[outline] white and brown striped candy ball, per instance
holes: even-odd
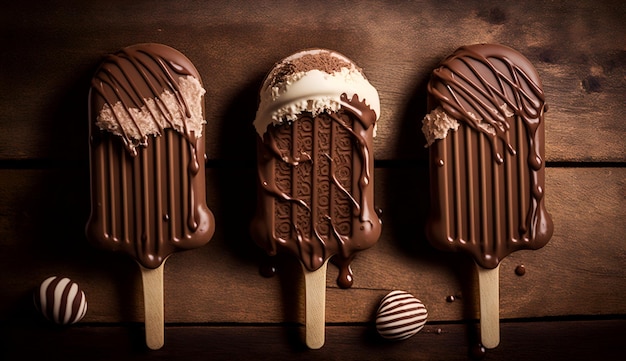
[[[389,293],[381,300],[377,313],[376,322],[376,327],[379,334],[384,338],[397,341],[406,339],[414,335],[424,327],[428,315],[425,306],[411,294],[404,291],[400,291],[396,290]]]
[[[85,316],[87,309],[87,303],[85,294],[80,288],[78,284],[68,278],[62,278],[54,276],[46,279],[34,293],[34,300],[36,308],[42,313],[45,318],[59,325],[67,325],[75,323],[79,321]]]

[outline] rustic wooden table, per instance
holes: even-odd
[[[420,360],[458,360],[481,356],[486,360],[618,360],[626,353],[626,242],[626,112],[626,4],[622,1],[338,1],[87,1],[69,0],[44,2],[23,0],[4,5],[0,15],[0,291],[0,361],[39,358],[100,360],[187,359]],[[266,259],[247,233],[255,202],[255,133],[252,125],[260,82],[275,61],[308,46],[339,50],[360,65],[381,96],[382,109],[376,141],[376,204],[383,209],[383,235],[375,247],[359,254],[354,262],[354,288],[342,290],[335,285],[336,270],[330,266],[327,283],[326,344],[321,350],[307,350],[302,343],[302,279],[298,262],[287,257],[278,259],[279,274],[272,279],[259,276],[259,266]],[[534,62],[543,82],[549,108],[546,121],[546,204],[556,223],[552,241],[541,250],[516,252],[501,262],[501,346],[484,354],[477,353],[476,277],[470,260],[463,255],[438,252],[427,243],[423,230],[428,203],[426,152],[419,130],[426,105],[426,83],[432,68],[460,45],[494,41],[516,48]],[[139,270],[131,259],[94,249],[85,239],[84,228],[89,212],[87,93],[91,76],[104,55],[139,42],[161,42],[182,51],[195,63],[206,85],[208,202],[218,222],[215,237],[206,247],[170,256],[165,267],[165,347],[148,352],[143,341],[143,308]],[[82,285],[90,305],[86,317],[76,325],[60,329],[42,320],[32,305],[32,290],[49,275],[68,276]],[[377,335],[373,323],[377,303],[387,292],[397,289],[409,291],[422,300],[430,312],[426,329],[404,342],[387,342]],[[513,272],[519,264],[527,269],[522,277]]]

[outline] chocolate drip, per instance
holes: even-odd
[[[133,155],[137,154],[135,147],[138,141],[140,145],[146,145],[148,134],[144,134],[135,116],[129,109],[145,107],[151,114],[152,120],[162,134],[164,127],[156,120],[161,117],[167,121],[167,127],[174,128],[174,123],[170,121],[174,116],[161,100],[160,95],[167,91],[175,95],[178,102],[178,110],[184,115],[184,119],[192,118],[191,112],[186,100],[181,94],[179,82],[179,76],[190,76],[200,79],[195,69],[177,51],[159,44],[142,44],[122,49],[116,54],[107,55],[99,70],[92,80],[91,89],[100,96],[98,112],[105,104],[112,108],[120,101],[126,113],[132,121],[140,136],[140,140],[134,139],[127,134],[118,115],[113,112],[122,134],[122,138],[128,150]],[[188,130],[187,123],[183,122],[183,133],[193,145],[196,141],[194,134]],[[160,114],[154,114],[152,109],[147,104],[146,99],[154,99]]]
[[[538,75],[527,59],[512,49],[498,45],[474,45],[460,48],[434,71],[428,89],[430,109],[441,108],[461,123],[457,131],[453,131],[445,138],[436,141],[431,148],[431,184],[433,197],[433,210],[428,226],[429,239],[436,247],[453,250],[459,249],[470,253],[483,268],[495,268],[506,255],[520,249],[537,249],[546,244],[552,234],[552,222],[544,203],[544,118],[545,100]]]
[[[503,158],[496,139],[500,139],[507,147],[510,153],[514,155],[515,151],[509,138],[509,130],[512,116],[520,116],[531,135],[531,143],[534,139],[538,124],[542,122],[545,99],[539,80],[533,68],[530,74],[514,62],[522,58],[521,55],[512,53],[505,55],[494,52],[484,52],[486,45],[461,47],[438,68],[433,71],[432,79],[428,86],[428,92],[435,102],[439,102],[445,111],[452,116],[486,135],[490,141],[497,162],[502,163]],[[535,168],[541,166],[541,157],[536,146],[532,146],[535,158],[531,161]],[[445,89],[440,90],[433,84],[445,84]],[[504,68],[500,67],[496,63],[504,64]]]
[[[345,289],[349,288],[353,285],[354,277],[351,267],[351,264],[355,256],[354,254],[349,257],[345,258],[340,255],[335,255],[331,257],[331,261],[339,270],[336,282],[340,288]]]
[[[205,196],[203,163],[199,163],[203,172],[197,171],[191,158],[188,141],[171,129],[167,129],[162,137],[149,138],[147,147],[138,149],[138,154],[133,157],[120,146],[119,141],[110,137],[93,146],[92,189],[93,198],[92,213],[87,230],[89,239],[104,248],[127,253],[134,257],[139,263],[148,268],[156,268],[172,253],[181,249],[195,248],[203,245],[211,238],[214,227],[213,217],[206,204]],[[201,141],[197,146],[204,147]]]
[[[369,247],[375,243],[380,235],[381,223],[373,206],[373,170],[372,137],[375,114],[355,96],[352,100],[342,96],[345,106],[337,113],[323,113],[313,118],[309,113],[302,113],[294,123],[269,127],[264,139],[258,139],[259,198],[257,212],[252,225],[252,234],[256,241],[272,255],[282,250],[295,254],[309,271],[314,271],[333,255],[333,263],[341,267],[338,283],[343,289],[352,285],[352,273],[349,267],[355,252]]]
[[[146,268],[157,268],[170,254],[179,250],[200,247],[209,241],[214,231],[213,215],[206,205],[204,158],[204,138],[188,128],[184,121],[183,133],[173,127],[173,115],[159,98],[166,89],[176,95],[179,111],[189,120],[191,106],[180,92],[180,82],[183,76],[191,76],[199,80],[197,72],[188,59],[174,49],[158,44],[139,44],[125,49],[113,56],[108,56],[94,78],[90,95],[90,108],[91,116],[90,131],[92,211],[87,227],[87,235],[90,241],[104,248],[129,254]],[[130,108],[143,107],[150,98],[155,101],[168,125],[153,137],[144,134],[139,148],[126,136],[120,137],[99,128],[94,124],[104,106],[121,102],[128,113],[132,114]],[[156,114],[152,116],[155,124],[159,124]],[[193,100],[202,103],[202,97]]]

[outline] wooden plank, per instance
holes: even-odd
[[[3,41],[0,68],[0,295],[0,361],[44,356],[53,359],[242,359],[342,359],[439,360],[466,359],[478,342],[477,280],[472,261],[463,255],[438,252],[429,245],[423,233],[428,204],[426,154],[419,128],[426,107],[426,85],[431,69],[458,46],[478,42],[500,42],[517,48],[534,63],[543,81],[549,107],[546,119],[546,156],[556,166],[546,171],[547,206],[555,221],[554,239],[542,250],[515,252],[500,264],[501,344],[485,355],[484,360],[524,360],[621,359],[626,351],[621,340],[625,324],[626,262],[622,236],[626,233],[626,125],[624,118],[626,59],[622,40],[626,30],[624,1],[514,2],[488,4],[477,0],[453,2],[367,0],[353,3],[319,1],[229,2],[178,1],[175,8],[151,1],[22,1],[4,7],[0,19]],[[275,61],[300,49],[317,46],[339,50],[359,64],[380,94],[383,109],[376,140],[376,202],[383,210],[383,236],[375,247],[359,254],[353,264],[355,281],[353,289],[339,290],[334,281],[338,273],[332,265],[328,270],[326,297],[326,341],[322,350],[308,351],[301,340],[304,304],[300,264],[290,256],[277,258],[278,276],[264,279],[258,269],[267,259],[249,237],[248,224],[254,210],[254,119],[260,82]],[[153,353],[145,348],[143,305],[140,271],[131,259],[94,249],[85,239],[84,228],[89,209],[87,94],[90,78],[104,55],[137,42],[161,42],[178,48],[196,64],[206,84],[208,179],[209,204],[217,219],[216,237],[205,247],[171,256],[164,269],[165,348]],[[32,305],[32,290],[49,275],[65,275],[81,283],[89,303],[88,315],[78,326],[54,328],[41,319]],[[409,291],[422,300],[429,311],[429,324],[416,336],[402,343],[386,342],[376,335],[373,322],[379,300],[394,288]],[[519,265],[526,267],[523,277],[515,273]],[[613,162],[601,168],[597,162]]]
[[[581,0],[569,3],[534,1],[488,5],[476,0],[456,3],[363,1],[353,4],[318,1],[295,2],[281,1],[252,6],[246,1],[216,2],[179,1],[175,8],[150,1],[102,2],[65,0],[54,2],[19,1],[0,13],[0,31],[4,34],[0,70],[0,110],[0,159],[31,159],[84,160],[87,156],[87,94],[90,78],[104,55],[127,45],[140,42],[161,42],[178,48],[196,64],[207,85],[206,103],[208,127],[207,152],[210,159],[249,160],[254,158],[254,131],[251,126],[258,100],[257,91],[263,78],[274,62],[302,48],[321,46],[341,51],[359,64],[379,91],[383,107],[376,144],[376,159],[421,159],[424,155],[419,129],[426,102],[425,86],[431,70],[458,46],[478,42],[500,42],[517,48],[535,64],[543,80],[550,110],[547,116],[547,160],[556,161],[626,162],[624,108],[626,67],[622,39],[626,29],[626,7],[622,1]]]
[[[621,360],[626,350],[623,341],[623,331],[626,320],[569,321],[549,322],[542,321],[502,323],[502,341],[499,347],[482,354],[476,351],[474,330],[476,325],[451,324],[428,325],[419,333],[407,340],[399,342],[387,342],[377,335],[372,324],[355,326],[327,325],[327,342],[320,350],[307,350],[299,340],[300,327],[291,325],[265,326],[176,326],[166,327],[166,338],[164,347],[157,351],[146,350],[143,340],[142,325],[104,326],[93,325],[61,329],[28,324],[5,325],[0,326],[1,341],[0,358],[6,361],[36,359],[80,360],[87,359],[95,361],[106,360],[229,360],[245,359],[266,360],[403,360],[463,360],[482,357],[484,361],[497,360],[523,361],[544,360],[564,361],[579,360]]]
[[[500,314],[503,319],[573,315],[625,315],[626,261],[622,239],[626,231],[625,183],[626,168],[549,168],[546,173],[546,202],[555,222],[555,234],[548,245],[537,251],[519,251],[506,258],[500,266]],[[140,275],[135,262],[128,258],[97,250],[86,242],[83,232],[89,209],[88,170],[80,168],[61,170],[0,170],[0,288],[3,292],[0,308],[0,320],[12,317],[24,317],[32,307],[31,291],[49,275],[67,276],[79,282],[85,290],[89,304],[86,322],[141,322],[143,318]],[[277,278],[265,278],[259,275],[259,265],[264,262],[264,254],[250,239],[248,228],[255,205],[254,169],[224,167],[207,170],[209,202],[217,221],[215,238],[204,248],[175,254],[168,259],[164,272],[165,322],[184,323],[212,322],[257,323],[303,322],[303,297],[301,267],[293,257],[281,257],[276,261],[279,271]],[[423,237],[423,227],[428,205],[427,178],[424,168],[379,168],[376,172],[376,202],[383,210],[383,233],[378,244],[371,249],[358,254],[353,264],[355,278],[353,290],[341,290],[336,285],[337,270],[332,266],[328,268],[326,322],[371,322],[380,299],[391,290],[402,289],[412,293],[427,305],[430,321],[453,321],[476,318],[476,277],[472,261],[461,255],[435,251]],[[526,275],[515,275],[515,267],[525,265]],[[455,296],[458,301],[446,302],[448,296]]]

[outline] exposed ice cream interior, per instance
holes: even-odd
[[[260,104],[253,124],[261,138],[271,123],[276,125],[295,121],[301,112],[310,112],[313,117],[325,111],[336,111],[342,106],[352,107],[345,99],[351,101],[356,94],[359,101],[368,105],[371,110],[375,112],[377,120],[380,115],[380,101],[376,89],[371,85],[362,72],[351,60],[336,52],[323,49],[310,49],[299,52],[284,59],[275,66],[265,80],[260,93]]]
[[[150,43],[132,45],[106,57],[93,77],[89,96],[92,197],[92,213],[88,222],[87,235],[92,242],[106,249],[128,253],[145,267],[153,269],[159,267],[169,255],[177,251],[200,247],[208,242],[214,231],[213,216],[206,203],[204,156],[205,142],[203,134],[204,123],[203,90],[197,69],[182,53],[166,45]]]
[[[309,348],[318,349],[324,344],[326,270],[329,259],[339,268],[337,282],[340,287],[347,288],[353,284],[351,264],[356,253],[372,246],[378,241],[382,225],[374,206],[373,136],[380,109],[378,94],[357,66],[344,56],[332,51],[321,49],[301,51],[276,64],[266,77],[260,92],[260,103],[254,124],[258,133],[257,142],[258,199],[256,213],[251,224],[251,233],[255,242],[272,256],[284,252],[291,254],[299,259],[304,271],[306,344]]]
[[[434,69],[428,85],[428,108],[430,112],[423,120],[423,129],[429,148],[429,155],[431,208],[425,234],[432,245],[442,250],[466,252],[476,261],[479,286],[481,341],[485,348],[495,348],[499,342],[499,265],[503,258],[518,250],[542,248],[554,233],[552,220],[545,206],[545,134],[544,113],[546,109],[544,92],[537,72],[528,59],[514,49],[498,44],[476,44],[461,47]]]
[[[541,248],[552,236],[552,220],[545,208],[544,193],[545,170],[544,151],[544,125],[545,97],[537,71],[523,55],[508,47],[496,44],[477,44],[460,48],[433,71],[428,87],[430,113],[425,116],[422,129],[430,147],[432,196],[435,200],[428,229],[429,238],[438,248],[468,251],[484,268],[495,268],[504,257],[517,250]],[[457,187],[450,186],[455,182],[459,183]]]
[[[458,130],[459,122],[455,119],[449,116],[440,106],[435,109],[428,114],[427,114],[423,120],[422,130],[427,140],[427,146],[433,144],[436,139],[444,139],[450,130]]]
[[[100,96],[95,124],[99,128],[121,137],[129,151],[135,155],[137,146],[146,146],[148,136],[161,136],[165,129],[172,128],[186,137],[201,138],[204,123],[202,97],[205,93],[195,69],[186,69],[184,64],[189,63],[184,59],[177,59],[177,53],[164,48],[159,44],[144,44],[140,47],[128,47],[106,58],[92,83],[92,90]]]
[[[339,285],[346,288],[353,284],[350,264],[356,252],[370,247],[379,239],[381,224],[373,203],[373,136],[380,109],[378,93],[355,64],[343,55],[326,49],[309,49],[292,55],[277,63],[267,76],[260,91],[260,104],[254,124],[258,132],[258,157],[259,198],[257,212],[252,224],[252,232],[254,240],[272,255],[282,249],[295,254],[309,271],[318,270],[331,256],[333,263],[340,268]]]
[[[135,259],[140,266],[143,282],[146,343],[150,349],[158,349],[164,345],[163,270],[165,261],[173,253],[203,246],[211,239],[215,228],[213,215],[206,203],[204,118],[203,97],[204,92],[198,72],[190,60],[177,50],[163,44],[146,43],[132,45],[105,57],[92,80],[89,96],[89,108],[91,196],[91,213],[85,230],[89,241],[103,249],[124,253]]]

